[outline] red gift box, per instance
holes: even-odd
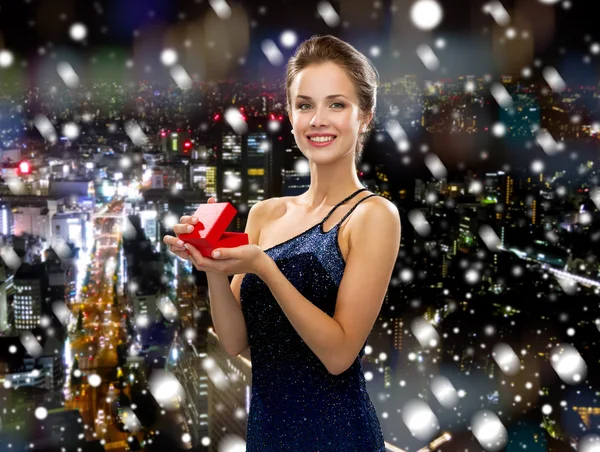
[[[191,244],[200,251],[203,256],[210,258],[214,249],[219,248],[231,248],[249,244],[248,235],[244,233],[226,232],[225,230],[236,215],[237,211],[231,203],[207,203],[201,205],[193,215],[198,219],[193,232],[178,235],[178,238],[186,243]]]

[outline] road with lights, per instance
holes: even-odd
[[[105,449],[117,452],[128,450],[128,437],[132,434],[117,427],[117,418],[116,401],[121,393],[130,396],[128,387],[119,388],[117,346],[127,341],[127,335],[124,319],[126,308],[124,301],[117,295],[118,302],[114,304],[117,276],[115,272],[117,267],[119,234],[117,226],[122,214],[122,203],[115,202],[109,205],[107,217],[94,218],[95,255],[91,257],[89,268],[90,274],[87,286],[83,286],[77,297],[78,303],[72,308],[75,319],[82,313],[82,330],[77,330],[77,321],[70,329],[70,354],[73,360],[77,356],[80,373],[75,371],[76,377],[81,375],[81,384],[74,384],[76,380],[71,381],[74,369],[69,369],[65,391],[67,399],[65,409],[79,409],[86,426],[86,440],[102,439],[104,443]]]

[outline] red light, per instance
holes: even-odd
[[[283,120],[283,116],[280,115],[279,118],[280,121]]]
[[[31,171],[30,163],[27,161],[23,161],[19,163],[19,167],[18,168],[20,173],[23,174],[29,174]]]
[[[162,131],[164,132],[161,132],[161,137],[166,137],[166,132]]]
[[[214,116],[214,120],[216,121],[219,120],[220,116],[219,114],[215,114]]]
[[[189,149],[193,146],[192,145],[191,141],[187,140],[184,143],[184,149]]]
[[[270,119],[272,120],[276,119],[275,118],[274,114],[270,114]]]

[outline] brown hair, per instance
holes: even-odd
[[[356,90],[359,100],[359,106],[362,114],[375,113],[378,78],[378,73],[367,57],[345,41],[331,35],[324,36],[314,36],[302,43],[287,63],[285,87],[286,91],[287,110],[291,113],[290,90],[291,86],[298,73],[308,66],[331,62],[340,66],[351,80]],[[360,134],[355,154],[356,165],[360,162],[365,142],[372,127],[373,119],[367,126],[367,132]]]

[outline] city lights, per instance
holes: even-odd
[[[29,3],[23,8],[3,8],[0,38],[0,277],[0,443],[9,450],[93,448],[98,443],[107,450],[249,449],[429,451],[452,450],[596,450],[600,440],[594,432],[600,418],[598,368],[600,269],[599,77],[596,71],[600,47],[592,10],[569,0],[540,0],[525,7],[495,0],[448,3],[437,0],[301,3],[182,0],[181,4],[146,2],[116,10],[100,0],[79,11]],[[210,198],[236,207],[233,219],[200,218],[193,236],[202,250],[228,246],[230,233],[248,231],[250,242],[239,259],[195,261],[178,241],[191,214]],[[328,71],[313,84],[303,68],[341,52],[342,71]],[[327,35],[344,36],[360,55],[341,43],[306,49],[305,38]],[[337,138],[316,152],[303,138],[314,131]],[[399,243],[392,243],[392,222],[399,220]],[[287,64],[298,51],[298,66]]]

